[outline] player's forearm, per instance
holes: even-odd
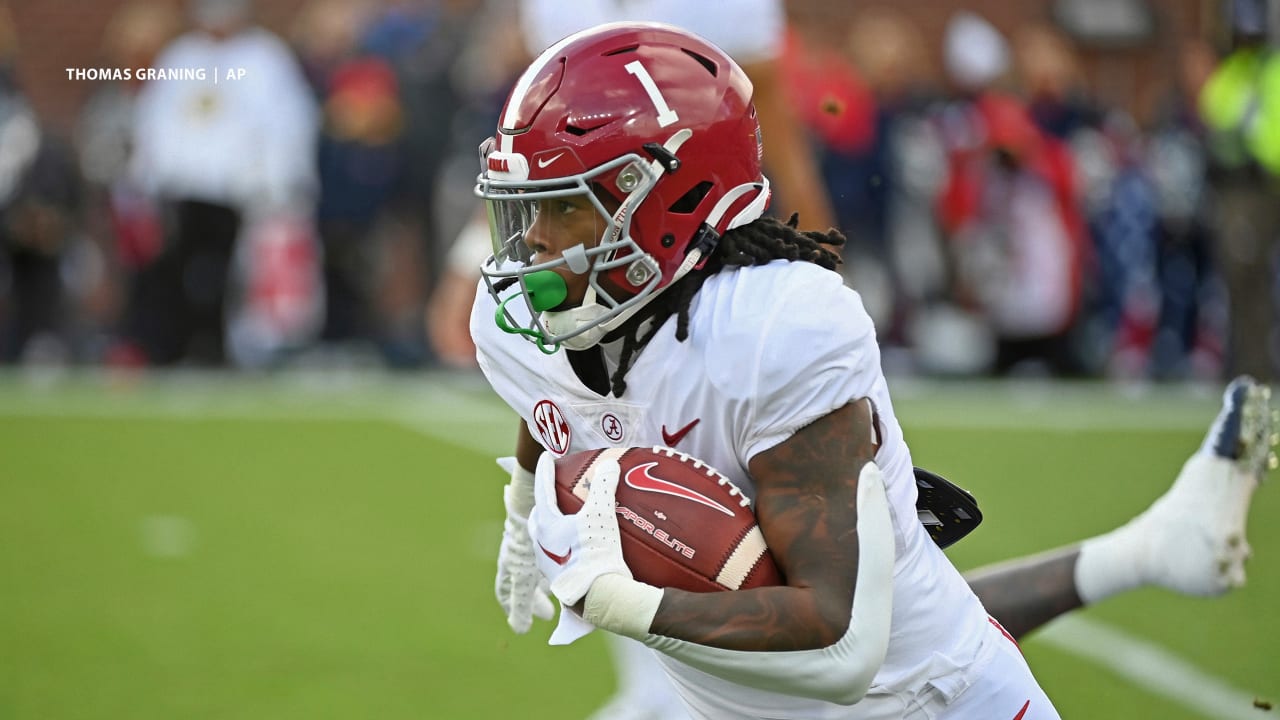
[[[869,402],[858,401],[822,417],[751,460],[750,470],[757,483],[757,519],[788,585],[747,590],[697,594],[658,589],[617,572],[598,574],[586,594],[582,617],[596,627],[632,637],[689,666],[741,685],[844,704],[854,704],[866,693],[887,652],[893,590],[894,536],[882,472],[871,459],[874,453],[873,412]],[[568,591],[558,597],[573,603],[579,595]]]
[[[858,529],[857,587],[840,636],[833,642],[817,648],[786,650],[780,648],[805,640],[803,631],[797,631],[789,618],[766,615],[755,619],[754,628],[734,627],[734,622],[721,622],[718,629],[706,625],[715,641],[757,645],[746,638],[750,633],[761,637],[760,646],[776,648],[772,651],[726,649],[661,635],[656,630],[639,637],[645,644],[684,663],[727,680],[767,690],[843,704],[854,704],[866,694],[887,652],[892,603],[892,577],[894,561],[892,525],[879,468],[869,463],[860,475],[858,497],[861,514]],[[744,610],[768,613],[798,607],[822,596],[806,589],[793,587],[711,594],[757,603]]]
[[[1075,581],[1075,569],[1079,554],[1079,546],[1070,546],[1038,555],[982,568],[966,573],[966,579],[987,610],[1009,633],[1018,638],[1066,612],[1081,607],[1083,603],[1077,592]]]
[[[662,601],[650,627],[651,633],[725,649],[752,651],[784,651],[820,648],[834,644],[847,629],[850,607],[837,601],[825,601],[810,589],[787,587],[772,587],[722,593],[694,593],[671,589],[665,589]]]
[[[722,593],[688,593],[666,590],[651,627],[653,633],[725,649],[771,652],[814,649],[833,645],[847,630],[855,594],[855,575],[860,567],[858,531],[857,474],[873,454],[873,414],[868,401],[857,401],[839,409],[805,427],[784,442],[753,457],[750,469],[758,487],[756,515],[773,555],[788,578],[788,586]]]

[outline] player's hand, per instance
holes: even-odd
[[[534,544],[538,567],[550,583],[550,589],[562,605],[561,624],[565,625],[568,608],[577,604],[584,598],[594,581],[602,575],[614,573],[630,578],[631,574],[622,558],[621,539],[615,512],[615,497],[620,471],[617,461],[599,462],[587,479],[589,490],[583,505],[576,514],[566,515],[559,510],[556,495],[554,459],[545,453],[539,461],[535,477],[535,506],[529,520],[529,532]]]
[[[549,621],[554,615],[554,607],[550,599],[548,583],[538,570],[534,554],[534,547],[528,531],[528,514],[533,502],[533,488],[527,480],[523,482],[517,479],[514,458],[500,458],[498,464],[512,473],[513,481],[504,488],[504,503],[507,511],[502,541],[499,552],[495,589],[495,594],[511,628],[518,633],[525,633],[531,628],[533,616]]]

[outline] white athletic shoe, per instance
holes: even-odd
[[[1270,389],[1245,376],[1235,379],[1224,392],[1223,405],[1200,450],[1187,461],[1172,487],[1142,516],[1152,534],[1152,582],[1182,593],[1197,595],[1217,595],[1245,584],[1245,561],[1252,552],[1246,538],[1246,518],[1252,495],[1265,473],[1276,465],[1275,417],[1270,406]]]
[[[1075,579],[1081,598],[1088,604],[1136,586],[1155,585],[1189,595],[1214,596],[1245,584],[1245,562],[1251,551],[1246,538],[1246,519],[1252,495],[1267,471],[1276,467],[1277,413],[1270,408],[1270,389],[1245,376],[1234,379],[1224,393],[1223,406],[1199,450],[1186,462],[1173,485],[1144,512],[1117,530],[1083,543]]]

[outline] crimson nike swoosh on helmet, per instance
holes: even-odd
[[[548,550],[539,543],[539,547],[545,555],[558,565],[564,566],[569,560],[572,554],[572,547],[562,555],[558,555]]]
[[[669,433],[664,424],[661,429],[664,442],[668,447],[673,447],[682,439],[700,422],[700,417],[696,419],[672,433]]]
[[[653,476],[649,471],[659,463],[651,462],[642,465],[638,465],[628,470],[624,478],[626,484],[636,490],[666,494],[685,499],[719,511],[732,517],[734,512],[720,503],[704,495],[672,482]]]

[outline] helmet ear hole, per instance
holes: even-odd
[[[689,214],[695,211],[701,202],[715,185],[710,181],[702,181],[689,190],[678,199],[669,207],[669,211],[673,213],[684,214]]]

